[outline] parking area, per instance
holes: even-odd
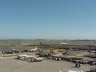
[[[79,69],[85,71],[83,72],[90,70],[91,66],[87,64],[85,64],[83,65],[82,63],[80,68],[75,68],[74,66],[76,65],[70,62],[64,61],[60,61],[48,60],[44,60],[41,62],[31,62],[23,61],[15,59],[15,57],[0,57],[0,72],[59,72],[61,70],[63,72],[67,71],[65,70]]]

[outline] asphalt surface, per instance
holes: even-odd
[[[86,65],[81,65],[81,67],[79,68],[74,68],[75,64],[71,63],[72,62],[60,61],[48,60],[44,60],[41,62],[31,62],[23,61],[15,59],[13,58],[15,57],[0,57],[0,72],[60,72],[60,70],[63,72],[65,72],[67,70],[76,69],[80,69],[84,71],[84,72],[91,69],[89,68],[92,66],[85,64]]]

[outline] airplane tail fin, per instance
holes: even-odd
[[[35,49],[38,49],[37,45]]]

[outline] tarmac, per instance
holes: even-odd
[[[68,70],[72,70],[74,69],[78,70],[77,69],[85,71],[83,72],[90,70],[91,66],[87,64],[83,64],[82,66],[82,63],[80,68],[75,68],[74,66],[76,65],[70,62],[64,61],[60,61],[48,60],[44,60],[41,62],[30,62],[18,60],[13,57],[0,57],[0,72],[60,72],[60,71],[64,72]]]

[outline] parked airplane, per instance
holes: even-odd
[[[38,47],[37,49],[37,45],[36,48],[29,50],[32,51],[37,51]]]
[[[60,42],[62,43],[60,44],[65,44],[65,45],[69,43]]]
[[[43,61],[43,57],[38,57],[30,55],[19,55],[18,54],[17,59],[25,61],[34,62],[38,62]]]

